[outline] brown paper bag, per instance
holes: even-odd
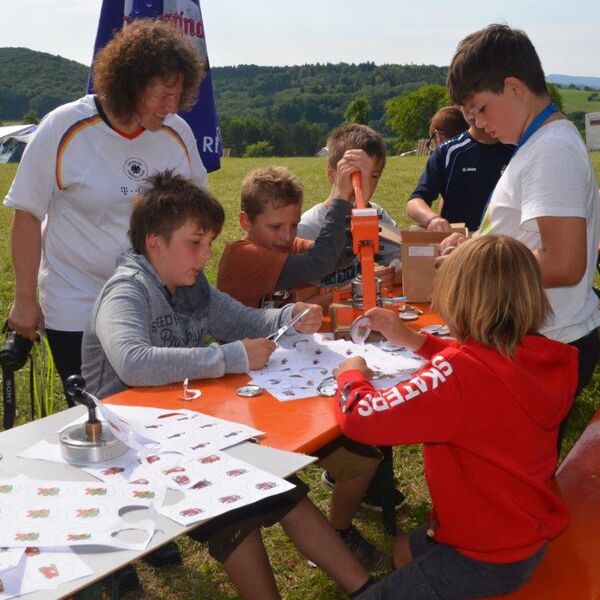
[[[415,231],[404,230],[401,232],[402,238],[401,254],[403,294],[409,302],[430,302],[432,297],[433,283],[436,271],[434,264],[439,253],[438,244],[451,233],[445,232],[431,232],[423,230]]]

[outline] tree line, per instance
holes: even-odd
[[[377,65],[367,62],[362,64],[332,63],[281,67],[242,65],[231,67],[213,67],[211,71],[223,142],[233,156],[300,156],[311,155],[324,145],[328,132],[345,121],[361,122],[370,125],[381,133],[392,148],[398,151],[411,149],[419,138],[428,137],[428,121],[437,109],[451,103],[444,86],[447,68],[430,65]],[[0,118],[13,120],[22,119],[27,112],[28,121],[41,117],[54,108],[82,96],[85,91],[89,70],[85,65],[56,56],[23,48],[0,48]],[[582,126],[583,113],[572,115],[578,126]]]

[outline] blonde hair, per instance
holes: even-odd
[[[281,208],[293,204],[303,204],[303,186],[300,180],[286,168],[281,166],[272,166],[265,168],[253,170],[243,179],[241,190],[241,210],[246,212],[251,221],[264,212],[266,206],[270,205],[274,208]]]
[[[531,251],[522,243],[510,237],[490,235],[471,239],[457,248],[441,267],[436,277],[432,302],[433,309],[440,313],[450,329],[452,335],[462,342],[469,339],[493,348],[510,358],[525,335],[538,332],[546,319],[552,312],[543,288],[539,266]]]

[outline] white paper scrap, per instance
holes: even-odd
[[[91,575],[94,571],[82,561],[80,557],[67,547],[60,548],[28,547],[22,554],[22,558],[16,567],[2,573],[1,578],[4,590],[0,593],[0,600],[7,600],[14,597],[24,595],[35,591],[56,589],[62,584],[79,578]]]

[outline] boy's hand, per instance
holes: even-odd
[[[310,306],[311,310],[301,319],[294,325],[294,328],[297,332],[310,334],[317,332],[320,327],[322,322],[323,312],[322,306],[315,304],[308,304],[299,302],[294,305],[292,312],[292,316],[295,316]]]
[[[466,241],[467,239],[463,234],[459,233],[453,233],[440,242],[439,247],[440,254],[443,254],[446,249],[451,246],[455,248]]]
[[[360,171],[363,191],[363,196],[367,202],[370,200],[370,193],[369,180],[372,176],[373,160],[362,150],[355,149],[346,151],[343,157],[338,161],[336,171],[332,194],[333,198],[338,198],[351,202],[355,202],[354,191],[350,175],[354,172]]]
[[[355,356],[350,358],[349,358],[342,362],[339,367],[333,370],[333,375],[337,378],[343,373],[350,370],[358,370],[362,372],[366,380],[371,380],[373,376],[373,372],[367,365],[363,357]]]
[[[437,231],[448,232],[452,231],[450,224],[446,219],[438,215],[432,218],[427,225],[427,231]]]
[[[439,247],[439,255],[435,261],[435,268],[439,268],[444,262],[447,258],[460,244],[464,243],[467,239],[463,234],[457,233],[453,233],[440,242]]]
[[[396,269],[391,265],[389,266],[379,266],[375,267],[375,276],[381,279],[382,283],[382,289],[391,290],[395,283],[396,273]]]
[[[261,369],[266,365],[272,353],[277,347],[276,342],[262,338],[258,338],[256,339],[247,339],[241,340],[244,346],[248,357],[249,367],[251,369]]]

